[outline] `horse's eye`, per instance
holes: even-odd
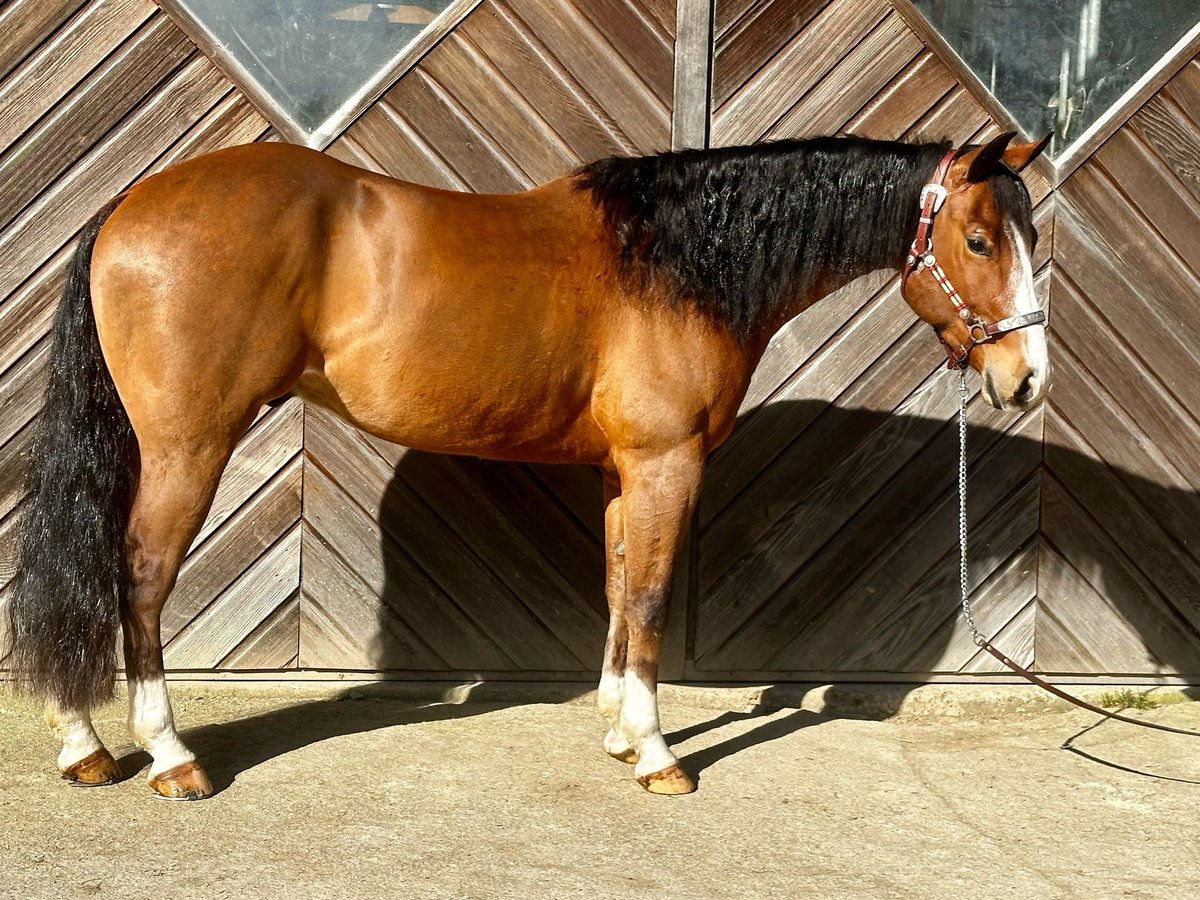
[[[973,253],[977,255],[987,257],[991,255],[990,247],[986,241],[978,237],[967,237],[967,243],[968,249]]]

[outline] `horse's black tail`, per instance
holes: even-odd
[[[117,197],[98,213],[82,230],[55,318],[44,407],[33,434],[26,479],[27,497],[21,525],[19,562],[8,604],[9,660],[16,684],[69,709],[84,709],[112,697],[120,607],[127,589],[124,543],[134,477],[132,469],[133,432],[101,352],[91,300],[90,275],[92,252],[99,229],[121,200]]]

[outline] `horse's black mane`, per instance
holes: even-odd
[[[812,290],[825,278],[841,282],[876,269],[900,266],[914,235],[920,187],[929,179],[948,144],[917,145],[852,138],[818,138],[772,142],[754,146],[673,152],[638,158],[613,157],[588,164],[577,171],[578,187],[590,190],[617,244],[621,277],[630,290],[652,289],[670,303],[690,302],[741,338],[756,334],[790,299]],[[991,178],[999,209],[1028,234],[1032,230],[1029,197],[1018,177],[1006,171]]]

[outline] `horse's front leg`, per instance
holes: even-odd
[[[690,793],[696,784],[682,769],[664,739],[660,727],[656,695],[660,648],[664,636],[673,568],[699,492],[703,468],[703,451],[699,437],[667,450],[628,450],[613,454],[621,479],[622,560],[624,577],[623,618],[628,633],[620,714],[615,730],[628,744],[636,758],[635,775],[639,783],[650,792],[664,794]]]
[[[604,471],[606,590],[610,619],[598,692],[598,709],[611,725],[603,743],[605,751],[618,760],[632,764],[637,762],[637,753],[621,732],[620,725],[628,642],[628,629],[625,617],[624,527],[621,500],[620,479],[615,471]]]

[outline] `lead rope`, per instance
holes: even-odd
[[[1200,737],[1198,732],[1131,718],[1095,705],[1069,694],[1037,676],[1010,659],[995,647],[981,632],[974,619],[970,600],[967,505],[967,407],[970,394],[967,384],[966,366],[958,368],[960,405],[958,419],[959,442],[958,479],[959,518],[959,550],[961,609],[973,643],[990,654],[1006,667],[1032,684],[1074,705],[1110,719],[1170,733]]]
[[[959,555],[961,606],[964,618],[973,641],[978,646],[983,647],[986,643],[973,618],[970,599],[968,544],[967,495],[967,407],[970,394],[967,381],[965,368],[958,368],[960,404],[958,418],[959,444],[958,475]]]

